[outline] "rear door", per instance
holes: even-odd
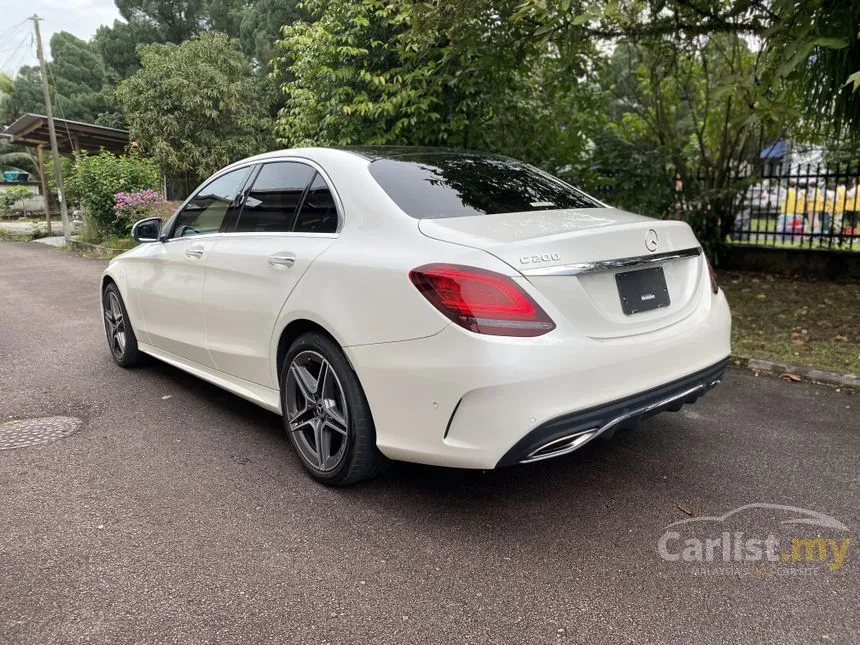
[[[339,216],[332,190],[317,168],[301,161],[272,161],[262,165],[247,195],[234,230],[220,237],[209,254],[203,297],[206,326],[206,345],[218,370],[258,385],[276,388],[271,376],[270,343],[276,320],[285,301],[311,263],[336,240],[339,227]]]

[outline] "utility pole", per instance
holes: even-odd
[[[49,236],[52,232],[52,226],[50,216],[50,201],[43,157],[43,145],[39,144],[37,148],[38,170],[39,168],[41,187],[45,209],[46,221],[46,231]]]
[[[35,13],[30,19],[34,24],[37,49],[37,55],[40,64],[42,85],[52,151],[53,163],[56,179],[62,222],[64,239],[68,246],[71,235],[68,213],[64,190],[62,171],[60,161],[48,81],[46,62],[45,62],[39,26],[40,18]]]

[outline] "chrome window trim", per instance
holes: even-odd
[[[340,236],[336,233],[328,233],[306,232],[307,233],[289,231],[267,232],[246,231],[244,232],[228,232],[218,233],[217,235],[228,237],[232,239],[238,237],[250,237],[254,238],[261,237],[269,237],[304,238],[308,237],[319,238],[336,238]],[[187,238],[176,238],[179,239],[189,239]]]
[[[702,252],[701,246],[680,250],[648,255],[576,264],[570,264],[551,267],[541,267],[525,269],[521,269],[521,273],[525,276],[571,276],[586,273],[600,272],[615,269],[636,267],[700,256]]]
[[[189,236],[189,238],[171,238],[167,233],[171,234],[175,224],[175,217],[200,191],[213,181],[229,172],[250,166],[258,167],[268,163],[280,161],[293,161],[303,163],[310,166],[322,176],[334,198],[338,216],[338,226],[335,233],[315,234],[296,234],[292,232],[262,233],[258,235],[292,235],[298,237],[308,235],[320,237],[340,237],[345,221],[345,213],[342,201],[333,181],[325,170],[318,162],[305,156],[290,154],[286,154],[258,159],[250,159],[237,162],[218,171],[205,180],[185,199],[166,223],[159,241],[167,242],[173,239],[186,239],[203,236]],[[210,234],[205,234],[205,236],[248,234],[229,231]]]
[[[169,238],[162,242],[167,243],[193,240],[236,239],[241,237],[262,238],[282,237],[285,238],[321,238],[336,239],[340,236],[336,233],[316,233],[310,232],[306,233],[288,232],[217,232],[183,237]]]

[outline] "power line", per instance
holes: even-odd
[[[22,48],[25,44],[29,38],[32,45],[32,34],[25,34],[24,36],[12,53],[3,64],[0,69],[11,69],[9,65],[18,55]]]
[[[25,25],[26,21],[27,23],[29,19],[28,17],[15,25],[9,26],[4,32],[0,33],[0,41],[5,41],[14,37],[16,34],[21,32],[21,27]],[[5,49],[0,51],[8,51],[9,48]]]

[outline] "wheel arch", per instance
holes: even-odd
[[[279,334],[275,350],[275,382],[280,384],[280,377],[283,364],[290,347],[297,338],[308,332],[318,332],[328,337],[340,346],[354,371],[354,366],[347,350],[343,345],[342,341],[323,324],[309,317],[296,317],[283,327]]]
[[[102,273],[100,284],[100,293],[103,293],[108,284],[114,284],[119,290],[124,299],[127,300],[126,296],[127,288],[125,276],[125,271],[115,263],[113,263]]]

